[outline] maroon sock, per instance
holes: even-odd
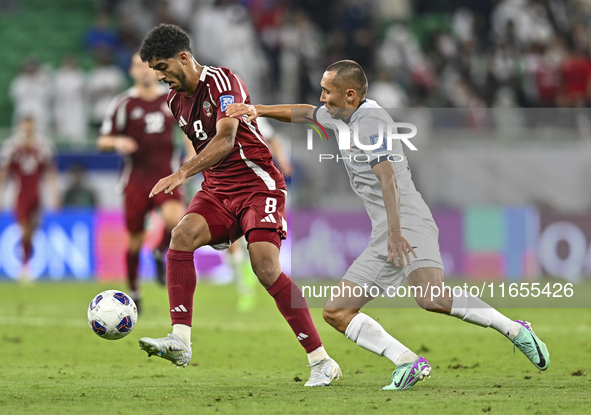
[[[196,286],[196,273],[193,258],[193,252],[182,251],[169,249],[167,256],[167,264],[166,268],[167,274],[167,281],[170,309],[172,324],[184,324],[190,326],[192,325],[193,299]]]
[[[160,252],[165,253],[169,246],[171,239],[171,231],[166,229],[166,226],[163,230],[162,237],[160,242],[157,248]]]
[[[24,239],[24,237],[22,241],[23,253],[23,262],[24,264],[28,263],[33,253],[32,241],[29,239]]]
[[[320,338],[312,319],[305,299],[300,289],[284,272],[279,277],[267,291],[275,300],[279,310],[293,330],[301,344],[305,349],[308,354],[322,345]]]
[[[138,279],[139,256],[139,252],[137,253],[133,253],[127,250],[126,256],[127,274],[127,278],[130,289],[132,292],[136,292],[139,288]]]

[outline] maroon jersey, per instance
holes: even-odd
[[[202,151],[216,134],[216,122],[226,116],[225,111],[230,103],[243,103],[250,104],[250,98],[246,87],[242,80],[228,68],[204,66],[197,88],[191,96],[170,89],[168,97],[168,104],[174,116],[178,121],[180,126],[192,142],[197,154]],[[229,192],[286,189],[282,174],[274,164],[268,145],[257,127],[256,122],[246,122],[241,118],[238,128],[233,149],[217,164],[203,171],[204,180],[202,189],[214,192]]]
[[[40,182],[45,169],[53,164],[53,150],[51,144],[44,138],[36,139],[32,146],[25,146],[20,137],[9,138],[2,149],[0,160],[1,166],[8,166],[9,172],[15,176],[19,184],[19,193],[18,197],[19,203],[27,199],[34,200],[39,200]]]
[[[173,135],[174,118],[166,104],[166,92],[153,101],[146,101],[139,98],[136,88],[132,88],[115,97],[107,112],[100,131],[101,135],[123,135],[131,137],[138,143],[137,151],[125,158],[126,164],[123,174],[124,185],[149,189],[157,183],[160,179],[169,175],[178,168],[179,158],[174,152]]]

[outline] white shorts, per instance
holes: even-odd
[[[416,258],[410,252],[411,264],[403,267],[395,266],[393,262],[387,262],[387,231],[381,237],[372,242],[352,264],[342,279],[350,281],[360,286],[366,286],[368,290],[375,285],[380,289],[380,294],[384,292],[391,286],[396,288],[405,284],[408,277],[415,269],[433,267],[443,269],[443,265],[440,253],[438,241],[439,232],[433,220],[424,220],[416,219],[409,222],[414,226],[402,229],[402,236],[410,243],[418,257]]]

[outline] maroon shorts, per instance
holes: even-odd
[[[30,195],[25,197],[19,197],[17,201],[17,219],[20,224],[28,223],[36,218],[34,217],[39,214],[40,203],[38,195]]]
[[[256,229],[270,230],[275,232],[269,232],[268,238],[258,234],[257,241],[265,240],[280,246],[280,240],[286,238],[285,204],[286,198],[286,190],[276,190],[266,190],[254,192],[237,192],[229,194],[216,193],[200,190],[191,200],[187,213],[196,213],[204,217],[208,224],[211,235],[210,245],[214,246],[234,241],[245,235],[249,243],[249,232]]]
[[[183,201],[183,194],[182,189],[178,188],[174,190],[173,195],[170,195],[163,192],[149,199],[150,188],[146,188],[128,185],[125,189],[125,211],[126,227],[129,233],[134,233],[139,232],[144,230],[144,223],[146,215],[152,210],[162,205],[169,200]]]

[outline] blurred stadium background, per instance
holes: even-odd
[[[432,209],[440,230],[440,241],[447,274],[470,279],[534,280],[546,275],[577,282],[591,274],[591,113],[586,109],[591,101],[591,62],[590,57],[591,0],[376,0],[230,1],[164,0],[1,0],[0,5],[0,57],[0,142],[10,136],[19,114],[34,113],[42,132],[55,144],[63,194],[71,188],[95,194],[96,203],[86,207],[46,210],[35,240],[31,272],[40,279],[123,279],[125,236],[121,211],[121,195],[115,190],[120,167],[120,157],[96,152],[97,128],[109,99],[130,85],[126,67],[144,35],[159,22],[177,23],[192,35],[194,54],[200,63],[230,67],[246,81],[254,103],[319,103],[319,80],[326,65],[341,59],[356,59],[365,69],[370,81],[369,96],[385,107],[407,109],[400,117],[410,118],[420,126],[415,143],[420,150],[409,157],[416,185]],[[293,166],[291,198],[299,219],[284,260],[288,272],[290,259],[299,265],[296,277],[341,277],[348,263],[361,251],[370,227],[362,206],[350,189],[343,167],[337,163],[321,164],[292,145]],[[18,229],[10,209],[14,199],[13,186],[4,191],[0,224],[0,279],[15,279],[19,269]],[[199,275],[223,281],[229,274],[217,252],[205,249],[195,256]],[[149,247],[156,246],[161,222],[153,215],[142,263],[141,278],[152,279],[154,271]],[[286,147],[290,149],[290,127],[274,124]],[[326,248],[343,261],[326,266]]]

